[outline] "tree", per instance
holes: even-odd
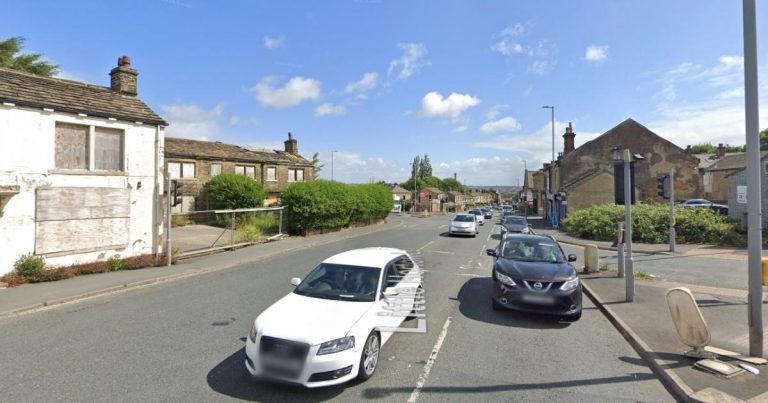
[[[324,166],[325,165],[320,163],[319,155],[318,151],[313,154],[312,161],[314,173],[314,179],[318,179],[319,175],[319,174]]]
[[[12,37],[5,40],[0,40],[0,67],[8,68],[25,72],[41,76],[50,77],[56,74],[59,70],[59,66],[40,59],[43,55],[39,54],[18,54],[21,52],[25,38],[21,37]]]
[[[768,129],[765,129],[760,132],[760,150],[764,150],[768,149]]]
[[[702,143],[693,145],[691,148],[691,153],[696,154],[712,154],[716,152],[716,147],[710,143],[708,142],[706,143]]]
[[[263,207],[263,202],[266,195],[261,184],[246,176],[232,173],[224,173],[214,177],[205,185],[211,205],[212,209],[229,209],[252,208]]]
[[[412,165],[412,172],[411,179],[414,178],[421,178],[420,169],[421,165],[421,161],[419,155],[415,156]]]
[[[419,177],[423,180],[432,176],[432,168],[427,154],[425,154],[423,159],[421,160],[419,173]]]
[[[458,191],[464,193],[466,193],[467,190],[465,186],[461,184],[462,183],[457,180],[449,177],[442,180],[443,184],[446,188],[442,190],[451,191]]]

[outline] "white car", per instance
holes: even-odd
[[[468,212],[470,214],[474,214],[476,217],[477,223],[480,225],[484,225],[485,221],[485,215],[483,211],[479,209],[473,209]]]
[[[449,224],[449,236],[458,235],[470,235],[474,238],[479,232],[476,216],[473,214],[457,214],[452,219]]]
[[[374,374],[379,358],[379,351],[401,324],[415,310],[422,310],[421,269],[404,250],[389,248],[365,248],[340,253],[325,260],[303,279],[293,278],[291,282],[296,289],[269,307],[256,318],[246,342],[246,367],[252,376],[297,383],[310,388],[340,384],[355,378],[366,380]]]

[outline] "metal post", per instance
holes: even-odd
[[[625,276],[624,245],[623,235],[624,229],[624,223],[618,223],[617,247],[618,273],[618,278],[622,278]]]
[[[676,245],[676,233],[675,226],[676,222],[675,217],[675,208],[674,204],[675,200],[674,187],[674,168],[670,170],[669,178],[670,182],[670,212],[669,235],[669,251],[674,253]]]
[[[334,153],[338,151],[336,150],[332,150],[331,153],[332,164],[331,165],[331,181],[334,181]]]
[[[625,149],[623,157],[624,169],[624,191],[625,213],[625,234],[626,249],[625,262],[626,284],[626,302],[633,302],[634,298],[634,276],[632,250],[632,224],[631,220],[632,194],[632,187],[630,167],[631,166],[632,156],[629,149]]]
[[[167,266],[172,266],[172,254],[171,231],[171,179],[170,174],[166,171],[167,179],[166,190],[165,194],[166,194],[167,219],[166,230],[166,246],[167,262]]]
[[[234,244],[234,240],[235,228],[236,228],[235,224],[235,220],[236,216],[234,211],[230,214],[232,214],[231,219],[231,227],[230,240],[230,244]]]
[[[749,335],[749,356],[763,357],[762,282],[761,276],[762,242],[761,192],[760,163],[758,89],[755,0],[743,0],[744,61],[745,83],[746,156],[747,164],[748,242],[748,301],[749,313],[748,317]]]
[[[279,223],[278,234],[281,235],[282,235],[283,214],[284,207],[283,205],[280,209],[279,214]]]

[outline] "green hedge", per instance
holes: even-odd
[[[261,184],[246,176],[230,173],[224,173],[214,177],[205,185],[205,189],[208,194],[211,205],[210,207],[214,209],[231,209],[254,208],[263,207],[263,202],[265,198],[265,192]]]
[[[384,185],[376,184],[350,185],[332,181],[319,180],[315,181],[295,183],[289,186],[280,193],[281,203],[290,207],[291,211],[290,228],[293,233],[305,233],[309,230],[339,228],[354,223],[366,223],[386,217],[392,208],[393,204],[393,197],[390,189]]]
[[[675,206],[677,243],[699,243],[722,244],[741,246],[745,243],[744,236],[738,230],[738,224],[719,214],[710,209]],[[581,238],[603,241],[613,241],[616,233],[616,223],[624,220],[625,207],[610,204],[596,206],[571,213],[563,222],[563,228],[568,234]],[[651,243],[666,243],[668,239],[669,206],[660,204],[637,204],[632,207],[633,240],[638,242]]]

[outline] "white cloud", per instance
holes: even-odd
[[[507,27],[500,33],[501,40],[490,47],[492,51],[506,56],[517,54],[521,54],[526,51],[523,45],[518,40],[524,35],[525,30],[522,24],[518,23]]]
[[[609,47],[607,46],[590,45],[586,48],[585,55],[585,60],[598,63],[603,62],[607,58],[608,54]]]
[[[510,105],[504,104],[498,104],[500,105],[495,105],[486,112],[485,116],[487,120],[492,120],[499,116],[503,110],[504,110],[510,107]]]
[[[251,116],[240,116],[234,115],[229,118],[228,122],[230,126],[247,125],[253,125],[253,126],[261,124],[261,119]]]
[[[524,159],[518,156],[508,157],[501,157],[495,156],[490,158],[478,157],[474,157],[463,160],[446,161],[433,163],[433,174],[440,178],[453,177],[455,172],[459,181],[468,185],[496,185],[505,186],[522,185],[524,166]],[[489,175],[490,171],[494,175]]]
[[[548,122],[539,129],[532,133],[515,135],[500,135],[481,141],[474,143],[472,147],[493,149],[502,151],[519,153],[527,156],[529,169],[537,169],[536,165],[545,162],[551,161],[552,155],[552,129],[551,122]],[[568,123],[555,121],[555,137],[554,141],[555,155],[563,150],[563,141],[562,136]],[[577,147],[586,142],[593,139],[603,133],[587,132],[579,132],[578,128],[573,128],[576,134],[575,141]]]
[[[453,129],[454,133],[455,132],[461,133],[464,132],[468,129],[468,125],[464,124],[459,126],[458,126]]]
[[[731,90],[736,87],[743,87],[743,56],[720,56],[717,64],[710,66],[685,62],[661,73],[659,80],[662,86],[661,91],[655,97],[664,102],[678,101],[678,93],[692,93],[702,89],[725,91],[726,89]]]
[[[284,150],[284,143],[277,141],[253,141],[245,144],[245,147],[254,150],[276,150],[280,151]]]
[[[257,101],[263,106],[278,108],[286,108],[295,106],[305,101],[318,99],[321,94],[321,82],[314,79],[297,76],[292,78],[281,88],[275,88],[276,77],[272,76],[266,76],[258,84],[250,89],[250,92],[255,94]]]
[[[487,134],[491,134],[501,132],[514,132],[519,130],[521,126],[517,119],[511,116],[509,116],[495,121],[491,121],[484,124],[480,127],[480,131]]]
[[[339,181],[349,183],[368,183],[372,179],[375,181],[383,180],[389,182],[404,182],[410,176],[410,167],[406,166],[399,166],[396,162],[379,157],[366,157],[356,153],[344,151],[338,151],[333,153],[333,163],[330,152],[320,152],[318,157],[324,166],[320,174],[320,179],[331,179],[332,164],[333,166],[333,179]]]
[[[539,75],[544,75],[554,70],[555,65],[555,61],[541,60],[536,60],[530,64],[527,68],[527,72],[532,73]]]
[[[373,89],[377,86],[378,78],[378,74],[375,72],[369,72],[365,73],[361,79],[355,82],[348,83],[345,89],[346,93],[359,92],[365,92]]]
[[[419,115],[426,117],[445,117],[454,119],[459,118],[464,111],[477,105],[480,103],[480,99],[468,94],[451,93],[448,97],[444,98],[443,95],[435,91],[426,94],[422,100],[422,107]]]
[[[314,114],[319,117],[333,115],[341,115],[346,114],[347,111],[346,108],[340,105],[335,105],[331,103],[324,103],[315,108]]]
[[[263,44],[265,48],[270,49],[282,48],[285,44],[285,37],[283,36],[276,37],[270,36],[264,36],[263,39]]]
[[[161,105],[162,115],[170,124],[165,131],[166,135],[173,137],[177,137],[201,140],[208,140],[219,134],[218,121],[223,111],[223,107],[220,103],[209,110],[206,110],[197,105],[193,104],[177,103],[179,104]]]
[[[399,58],[391,61],[387,72],[388,76],[396,73],[398,79],[404,80],[419,71],[422,67],[430,64],[430,62],[424,58],[427,53],[427,49],[423,44],[417,43],[398,43],[398,47],[403,50],[403,55]]]

